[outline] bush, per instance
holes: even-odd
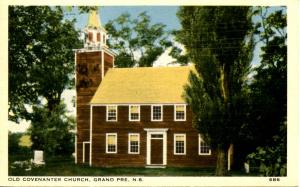
[[[69,117],[65,115],[66,111],[65,109],[65,105],[61,104],[55,108],[50,112],[47,108],[41,107],[33,107],[33,115],[31,127],[29,130],[31,135],[31,139],[33,143],[32,148],[34,150],[43,150],[46,156],[56,156],[61,155],[70,156],[74,151],[74,134],[69,131],[73,129],[75,122],[74,118]]]
[[[259,171],[262,175],[267,176],[286,176],[287,172],[287,141],[286,124],[284,124],[280,129],[280,135],[275,136],[273,137],[274,145],[270,146],[258,147],[255,152],[252,153],[247,156],[248,160],[250,161],[250,165],[258,165],[259,167]]]

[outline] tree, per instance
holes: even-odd
[[[75,124],[75,118],[66,116],[66,106],[62,103],[56,106],[50,112],[49,109],[42,106],[33,106],[33,114],[31,126],[29,130],[31,137],[32,143],[33,141],[32,148],[34,150],[44,150],[46,155],[51,156],[58,155],[62,155],[69,156],[73,153],[74,149],[74,134],[71,133],[71,130],[74,130]]]
[[[8,137],[8,153],[11,154],[15,154],[20,152],[20,148],[19,144],[20,138],[21,138],[23,134],[21,133],[13,133],[9,132]]]
[[[31,153],[30,146],[27,145],[25,146],[21,144],[21,141],[23,137],[27,136],[27,134],[25,133],[13,133],[9,132],[8,135],[8,146],[9,160],[11,161],[15,159],[16,158],[20,159],[23,158],[27,158],[32,156]]]
[[[21,118],[26,119],[31,119],[31,114],[26,111],[26,104],[31,105],[38,104],[42,99],[46,99],[49,111],[52,111],[60,102],[63,90],[73,86],[74,82],[74,55],[71,49],[78,48],[79,44],[78,33],[74,27],[74,21],[63,20],[63,11],[61,7],[55,7],[37,6],[33,7],[17,6],[10,6],[9,9],[9,119],[16,122]]]
[[[251,16],[249,7],[181,7],[178,14],[183,28],[177,34],[177,40],[186,46],[188,58],[195,64],[196,72],[190,73],[189,84],[185,89],[185,97],[187,102],[191,107],[193,114],[193,123],[211,146],[216,149],[217,153],[216,175],[226,175],[227,169],[227,152],[229,145],[236,142],[239,134],[240,129],[243,125],[243,120],[247,114],[243,106],[247,104],[247,91],[244,87],[249,69],[249,65],[252,58],[253,44],[251,34]]]
[[[286,175],[286,165],[287,155],[286,140],[287,136],[286,132],[287,112],[287,48],[286,43],[287,37],[286,28],[287,24],[286,19],[286,8],[280,8],[274,11],[267,7],[260,7],[255,10],[256,15],[260,17],[259,21],[256,24],[256,33],[260,43],[262,43],[261,51],[262,51],[260,64],[255,70],[254,80],[251,85],[251,120],[249,125],[256,137],[251,143],[257,147],[257,150],[250,154],[248,158],[253,162],[255,162],[260,165],[262,173],[267,176],[282,175]]]
[[[117,67],[134,67],[132,66],[147,67],[152,66],[153,62],[162,54],[167,47],[171,46],[171,42],[168,40],[168,36],[165,30],[165,25],[159,23],[151,25],[149,17],[146,12],[141,12],[136,19],[132,19],[128,13],[123,14],[114,20],[108,22],[105,26],[108,32],[111,36],[109,43],[110,48],[117,52],[117,55],[115,59],[115,63]]]

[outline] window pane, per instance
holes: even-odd
[[[130,112],[133,113],[139,113],[139,106],[130,106]]]
[[[180,111],[184,112],[184,107],[185,109],[184,105],[177,105],[176,107],[176,111]]]
[[[138,139],[138,135],[130,135],[130,141],[138,141],[139,137]]]
[[[178,154],[185,154],[185,136],[183,135],[174,135],[175,137],[175,153]]]
[[[133,135],[129,135],[129,147],[130,145],[129,150],[130,148],[129,152],[132,153],[138,153],[139,151],[139,135],[137,134],[131,134]]]
[[[199,153],[202,154],[210,154],[210,147],[207,143],[202,140],[201,136],[199,136]]]
[[[139,120],[139,106],[130,106],[130,120]]]
[[[110,111],[116,110],[116,106],[107,106],[109,112]]]
[[[185,118],[185,105],[178,105],[176,106],[175,107],[175,114],[176,120],[184,120]]]
[[[176,141],[176,153],[184,153],[184,141]]]
[[[153,106],[153,120],[161,120],[161,106]]]
[[[131,113],[131,120],[138,120],[139,118],[139,114],[137,113]]]
[[[114,135],[108,135],[108,139],[107,137],[108,141],[109,146],[111,144],[116,144],[116,136]]]
[[[137,153],[139,148],[138,147],[138,141],[131,141],[130,144],[130,152],[135,153]]]
[[[163,135],[161,134],[153,134],[152,133],[151,138],[163,138]]]
[[[115,153],[116,151],[117,142],[116,139],[117,141],[117,136],[113,134],[107,134],[107,138],[106,142],[107,140],[106,144],[107,148],[107,152],[110,153],[110,152]]]
[[[184,141],[184,136],[182,135],[178,135],[175,137],[176,141]]]
[[[117,106],[107,106],[107,116],[108,114],[107,119],[110,120],[116,120],[117,110]]]
[[[114,145],[108,145],[108,152],[116,152],[116,146]]]
[[[210,146],[209,148],[208,144],[204,143],[206,142],[201,141],[201,145],[200,152],[203,153],[209,153],[209,152]]]

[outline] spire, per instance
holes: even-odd
[[[108,48],[107,47],[106,41],[107,39],[107,32],[103,26],[101,24],[99,15],[97,11],[95,10],[91,10],[89,13],[88,20],[87,24],[84,30],[85,35],[85,39],[84,48],[89,49],[96,50],[94,49],[99,49],[102,47]]]
[[[99,18],[98,12],[95,10],[91,10],[89,14],[88,21],[88,23],[86,27],[90,28],[94,28],[99,29],[103,26],[101,26],[101,22]]]

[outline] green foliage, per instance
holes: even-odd
[[[192,108],[193,114],[193,123],[203,135],[205,140],[214,148],[216,148],[221,157],[221,152],[226,152],[230,144],[238,141],[239,132],[242,126],[245,122],[243,120],[246,114],[244,107],[247,103],[247,93],[245,87],[246,80],[249,70],[249,65],[252,58],[253,44],[251,34],[251,19],[249,7],[181,7],[178,13],[182,26],[182,30],[177,33],[177,40],[186,46],[188,58],[195,64],[197,74],[191,73],[189,79],[189,84],[185,89],[186,93],[185,98]],[[226,171],[226,158],[220,158],[217,164],[216,175],[225,175]]]
[[[256,27],[256,33],[262,43],[261,63],[255,70],[255,74],[254,79],[250,87],[252,91],[251,94],[251,104],[249,128],[255,137],[251,140],[251,144],[258,147],[256,152],[250,154],[249,159],[252,161],[260,161],[260,166],[264,175],[270,176],[286,174],[286,136],[287,108],[287,50],[286,41],[287,37],[286,28],[286,10],[285,8],[269,13],[269,8],[261,7],[256,10],[257,15],[261,18]]]
[[[96,10],[99,8],[96,6],[78,6],[79,12],[82,13],[87,13],[91,11],[92,10]]]
[[[22,135],[21,133],[13,133],[9,132],[8,139],[8,150],[9,154],[16,153],[18,150],[19,152],[19,141]]]
[[[9,132],[8,137],[8,151],[9,155],[27,155],[31,154],[31,151],[29,147],[20,146],[20,139],[26,134],[22,133],[13,133]]]
[[[114,20],[108,22],[105,26],[108,32],[111,36],[109,43],[110,48],[117,52],[117,55],[115,59],[115,65],[118,67],[131,67],[135,66],[144,67],[152,66],[153,62],[162,54],[167,47],[171,46],[171,42],[167,39],[168,37],[165,30],[165,25],[159,23],[155,24],[151,24],[150,18],[146,12],[141,12],[135,20],[131,18],[130,14],[126,13],[123,14]]]
[[[287,159],[286,155],[287,147],[287,131],[286,124],[282,126],[281,125],[280,134],[278,135],[273,136],[273,140],[275,144],[274,146],[268,146],[260,147],[262,146],[257,147],[256,152],[254,152],[248,155],[247,158],[250,162],[250,165],[258,165],[260,174],[264,176],[286,176],[287,174]]]
[[[48,108],[36,106],[33,107],[33,114],[31,126],[29,130],[33,144],[32,147],[33,150],[44,150],[47,156],[62,155],[71,155],[74,151],[74,134],[71,133],[70,130],[73,130],[75,125],[75,118],[66,116],[66,109],[64,104],[60,104],[51,111],[50,112]]]
[[[61,95],[64,89],[74,86],[74,55],[71,49],[78,48],[79,44],[78,33],[74,27],[74,21],[63,20],[63,12],[61,7],[31,6],[10,6],[9,9],[9,119],[16,122],[21,118],[30,120],[31,116],[27,111],[25,107],[26,104],[38,104],[42,97],[48,101],[47,105],[50,111],[59,104]]]

